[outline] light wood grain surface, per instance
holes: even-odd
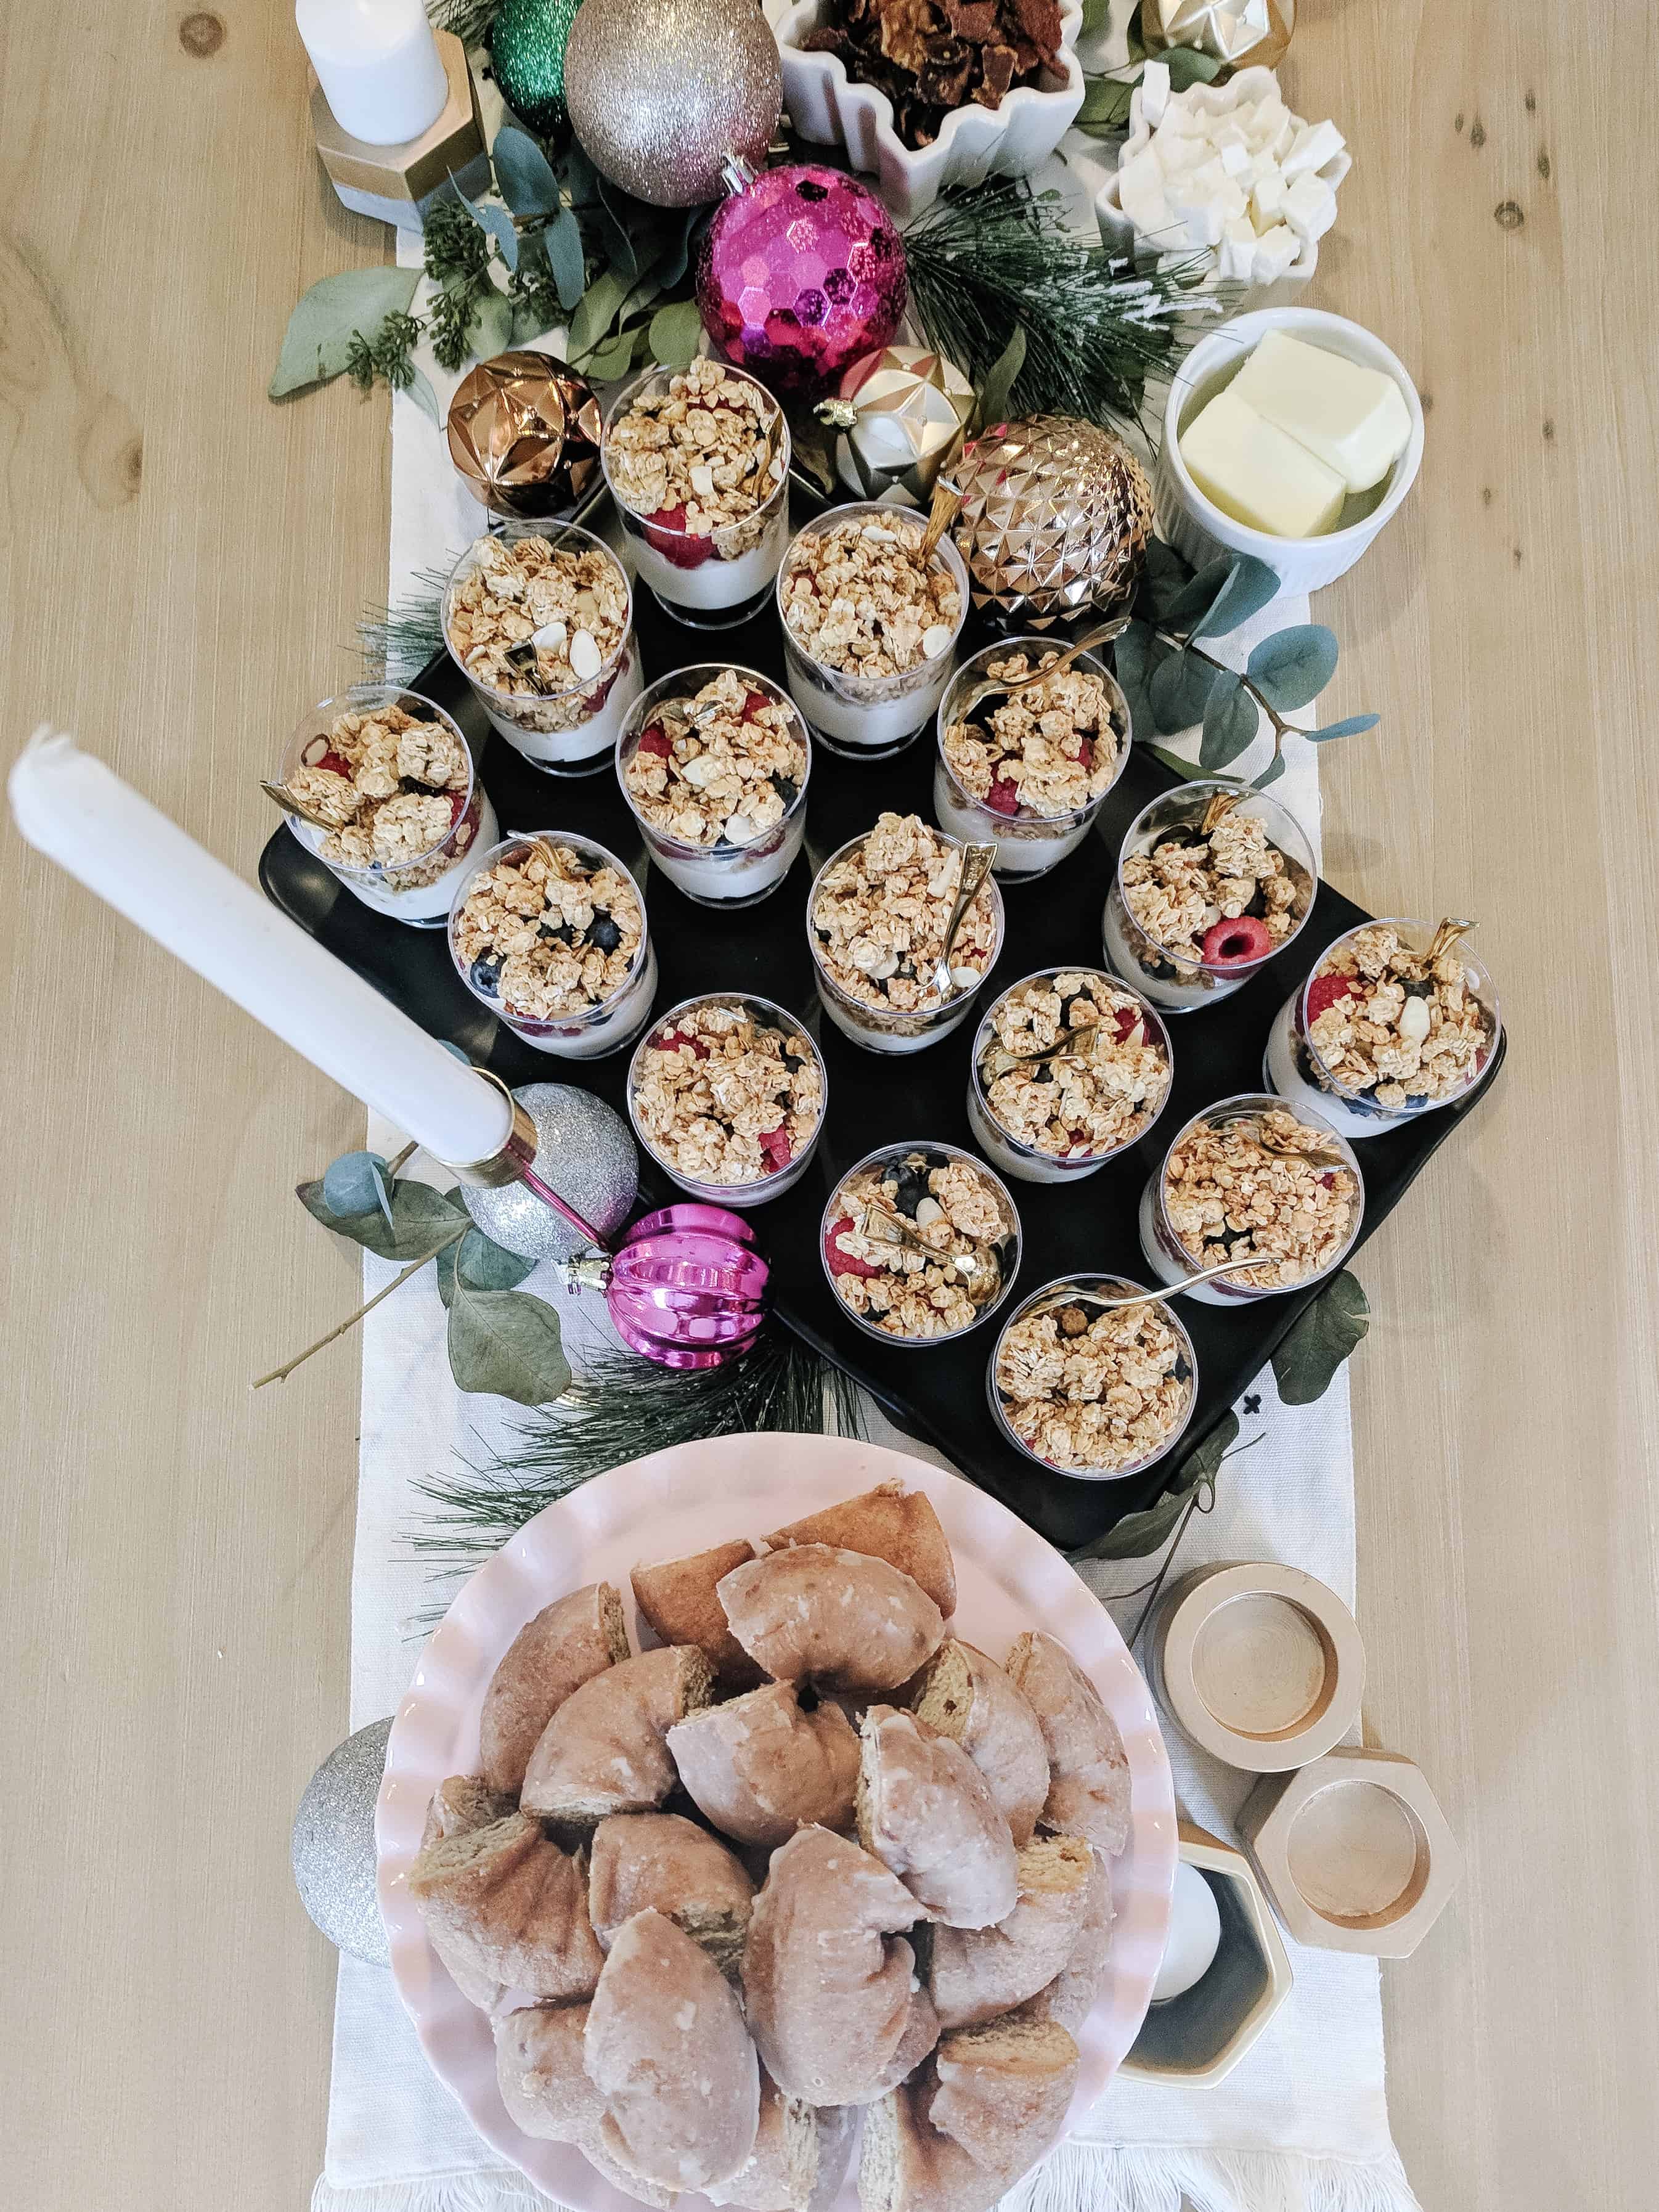
[[[1363,1255],[1376,1320],[1353,1370],[1370,1735],[1419,1756],[1469,1851],[1468,1883],[1415,1960],[1383,1971],[1395,2136],[1429,2212],[1538,2212],[1650,2204],[1658,2163],[1659,1766],[1651,1750],[1659,1646],[1655,962],[1658,805],[1654,252],[1636,171],[1659,123],[1644,10],[1306,0],[1286,86],[1303,112],[1338,116],[1358,155],[1316,295],[1385,336],[1417,374],[1431,413],[1420,487],[1360,569],[1320,603],[1345,649],[1329,714],[1376,708],[1385,727],[1328,763],[1327,870],[1373,908],[1476,914],[1512,1030],[1503,1088]],[[0,1742],[11,1808],[0,1948],[8,2197],[40,2212],[286,2212],[303,2203],[321,2159],[333,1960],[290,1890],[286,1831],[304,1778],[343,1731],[356,1368],[344,1347],[254,1400],[246,1380],[352,1303],[356,1268],[293,1205],[289,1186],[351,1140],[361,1116],[342,1096],[22,848],[3,834],[6,1377]],[[43,716],[70,728],[244,871],[268,829],[249,793],[290,713],[345,678],[354,614],[383,589],[387,450],[384,408],[341,388],[272,409],[263,390],[291,301],[318,275],[384,256],[386,233],[341,214],[310,158],[300,54],[284,0],[227,0],[214,15],[146,0],[61,0],[0,15],[0,423],[5,753]]]

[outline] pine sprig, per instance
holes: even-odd
[[[942,198],[905,235],[911,304],[931,343],[980,384],[1021,326],[1027,347],[1010,403],[1018,415],[1048,412],[1122,425],[1138,419],[1148,382],[1169,379],[1206,321],[1228,310],[1225,287],[1198,291],[1206,258],[1146,275],[1070,228],[1061,194],[1033,192],[1024,182],[994,179]]]
[[[456,34],[468,49],[485,44],[491,23],[499,9],[500,0],[428,0],[428,15],[435,28]]]
[[[357,623],[357,648],[369,673],[385,680],[403,680],[420,669],[439,651],[443,644],[441,611],[449,573],[441,568],[422,568],[414,571],[415,591],[393,604],[365,611]]]

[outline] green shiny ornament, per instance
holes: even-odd
[[[565,54],[570,29],[582,0],[505,0],[493,22],[489,40],[494,76],[505,101],[531,130],[544,138],[563,138],[569,130],[565,95]]]

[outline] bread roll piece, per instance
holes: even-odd
[[[861,1724],[861,1763],[857,1805],[859,1840],[897,1876],[931,1918],[954,1927],[980,1929],[1005,1919],[1018,1902],[1016,1855],[1008,1825],[985,1779],[963,1748],[908,1712],[879,1704],[868,1708]]]
[[[422,1913],[430,1941],[460,1987],[462,1973],[477,1987],[487,1983],[540,1999],[570,1999],[591,1995],[604,1962],[587,1915],[587,1866],[582,1855],[568,1856],[550,1841],[534,1820],[515,1813],[488,1826],[436,1838],[422,1850],[409,1875],[409,1888]]]
[[[592,1837],[589,1891],[590,1916],[601,1949],[608,1952],[621,1925],[645,1909],[653,1909],[672,1918],[706,1951],[722,1972],[732,1972],[744,1948],[756,1886],[732,1853],[717,1838],[681,1815],[653,1813],[612,1816],[600,1822]]]
[[[927,1594],[947,1620],[955,1609],[957,1592],[950,1545],[931,1501],[923,1492],[908,1492],[896,1479],[855,1498],[808,1516],[770,1534],[763,1540],[773,1550],[804,1544],[821,1544],[881,1558],[915,1581]]]
[[[737,1996],[704,1951],[666,1916],[648,1909],[632,1917],[616,1935],[590,2007],[584,2038],[585,2069],[607,2108],[597,2141],[629,2170],[672,2189],[700,2190],[737,2175],[753,2151],[758,2121],[759,2071],[757,2056]]]
[[[667,1743],[683,1784],[702,1812],[722,1831],[742,1843],[769,1848],[784,1842],[801,1826],[850,1826],[859,1766],[859,1737],[840,1709],[827,1703],[805,1713],[793,1684],[772,1683],[750,1693],[693,1715],[668,1731]]]
[[[498,2082],[509,2116],[524,2132],[536,2138],[574,2143],[605,2178],[626,2194],[661,2211],[675,2203],[678,2192],[628,2172],[597,2140],[605,2113],[605,2102],[585,2073],[584,2038],[590,2006],[582,2003],[559,2007],[543,2006],[510,2013],[495,2022]]]
[[[550,1719],[568,1696],[586,1681],[629,1656],[628,1634],[618,1594],[607,1582],[575,1590],[544,1609],[522,1629],[499,1664],[487,1690],[480,1718],[481,1764],[484,1780],[493,1790],[518,1795],[531,1756]]]
[[[877,2094],[884,2095],[909,2078],[937,2045],[939,2033],[939,2018],[926,1988],[919,1985],[911,1991],[908,2013],[902,2034],[892,2057],[879,2078]]]
[[[653,1565],[636,1566],[631,1571],[633,1591],[641,1613],[664,1644],[695,1645],[705,1653],[722,1690],[747,1690],[763,1679],[762,1671],[732,1636],[714,1587],[725,1574],[757,1557],[756,1547],[745,1540],[738,1540],[685,1558]]]
[[[777,1850],[755,1907],[741,1972],[750,2023],[763,2063],[781,2089],[818,2106],[862,2104],[880,2093],[886,2071],[912,2023],[914,1959],[911,1946],[897,1934],[915,1923],[920,1909],[901,1883],[873,1856],[821,1826],[804,1828]]]
[[[738,1643],[776,1680],[814,1682],[857,1696],[895,1689],[910,1678],[938,1647],[943,1637],[943,1618],[936,1603],[914,1580],[882,1559],[822,1545],[804,1544],[758,1559],[725,1575],[717,1586],[720,1600]]]
[[[999,1926],[978,1930],[939,1928],[933,1936],[929,1987],[943,2032],[988,2021],[1035,1996],[1063,1970],[1077,1942],[1085,1917],[1093,1854],[1079,1838],[1058,1837],[1036,1840],[1018,1854],[1018,1903]]]
[[[716,2205],[742,2207],[744,2212],[827,2212],[844,2179],[856,2133],[855,2115],[844,2108],[818,2109],[780,2090],[763,2067],[759,2121],[754,2149],[744,2166],[729,2182],[710,2185],[705,2194]]]
[[[610,1814],[650,1810],[659,1805],[674,1784],[677,1772],[664,1741],[671,1726],[710,1700],[712,1673],[706,1657],[694,1647],[669,1647],[630,1657],[586,1682],[560,1705],[536,1747],[525,1775],[520,1801],[524,1811],[571,1823],[596,1822]]]
[[[1060,1973],[1023,2008],[1029,2016],[1055,2021],[1075,2037],[1093,2007],[1107,1961],[1115,1914],[1109,1865],[1101,1853],[1091,1851],[1092,1865],[1085,1887],[1082,1921],[1073,1948]]]
[[[422,1850],[437,1839],[489,1826],[511,1814],[515,1808],[514,1796],[489,1789],[480,1776],[455,1776],[447,1778],[434,1792],[430,1802],[421,1844]]]
[[[866,2115],[859,2185],[863,2212],[987,2212],[1042,2155],[1060,2130],[1077,2078],[1078,2051],[1068,2033],[1054,2023],[1018,2018],[945,2036],[917,2081],[883,2100]]]
[[[1110,1856],[1117,1855],[1128,1838],[1130,1776],[1122,1740],[1098,1692],[1063,1646],[1048,1635],[1035,1632],[1021,1636],[1006,1663],[1007,1672],[1036,1714],[1042,1729],[1052,1775],[1039,1825],[1061,1833],[1084,1837]]]
[[[918,1717],[959,1744],[981,1772],[1005,1815],[1017,1848],[1030,1840],[1048,1793],[1050,1773],[1042,1731],[1032,1708],[1006,1671],[971,1645],[953,1638],[943,1644],[910,1688],[909,1701]]]

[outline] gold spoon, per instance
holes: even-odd
[[[969,908],[989,874],[999,850],[994,843],[969,844],[964,848],[959,890],[948,922],[940,957],[930,979],[944,1001],[955,994],[949,957]]]
[[[331,834],[335,833],[340,825],[330,822],[302,804],[285,787],[260,779],[260,788],[268,798],[286,813],[291,813],[312,825]]]
[[[1099,1313],[1128,1309],[1139,1305],[1170,1302],[1175,1297],[1206,1281],[1225,1274],[1279,1264],[1279,1255],[1265,1255],[1258,1258],[1237,1260],[1216,1265],[1189,1276],[1180,1284],[1158,1291],[1145,1291],[1107,1299],[1093,1292],[1078,1291],[1056,1298],[1053,1304],[1039,1310],[1039,1316],[1053,1313],[1069,1304],[1092,1308]]]
[[[942,477],[934,489],[928,520],[918,549],[917,559],[924,569],[928,566],[943,537],[954,522],[963,505],[963,495],[955,483]]]
[[[898,1216],[873,1203],[867,1206],[855,1225],[855,1233],[875,1243],[894,1243],[919,1252],[937,1264],[953,1267],[967,1282],[970,1299],[976,1304],[983,1303],[1000,1282],[1000,1269],[994,1259],[975,1250],[968,1254],[951,1255],[936,1250]]]
[[[1018,678],[1003,680],[985,680],[977,684],[952,712],[955,721],[965,720],[985,698],[997,693],[1013,696],[1030,686],[1062,673],[1081,655],[1116,639],[1127,629],[1133,617],[1127,614],[1098,625],[1051,660]]]

